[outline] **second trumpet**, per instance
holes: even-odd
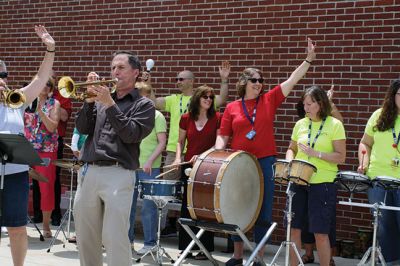
[[[79,88],[84,88],[93,85],[103,85],[112,84],[112,85],[110,93],[114,93],[116,89],[116,84],[118,80],[117,78],[109,80],[95,81],[93,82],[75,83],[70,76],[65,76],[60,79],[58,83],[58,89],[61,95],[65,98],[72,98],[80,100],[86,100],[84,99],[95,97],[96,95],[88,93],[86,90],[81,92],[78,92]]]

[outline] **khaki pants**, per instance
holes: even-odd
[[[135,171],[129,170],[116,166],[108,166],[104,167],[89,165],[84,176],[85,166],[80,169],[80,173],[74,206],[74,215],[77,235],[80,260],[80,265],[85,266],[103,266],[102,245],[104,245],[107,254],[106,261],[109,266],[128,266],[132,265],[132,255],[131,246],[128,238],[129,218],[135,180]]]

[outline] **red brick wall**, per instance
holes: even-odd
[[[306,37],[310,37],[317,42],[317,58],[309,72],[279,110],[275,125],[279,155],[281,159],[288,145],[292,128],[297,119],[294,107],[303,88],[315,83],[327,90],[334,83],[336,89],[335,102],[344,116],[348,140],[346,164],[340,169],[355,170],[357,165],[356,150],[368,117],[380,105],[391,80],[399,78],[400,66],[398,58],[400,54],[400,1],[389,0],[373,1],[278,0],[262,1],[220,1],[216,0],[170,1],[151,1],[95,0],[77,1],[55,0],[29,0],[25,1],[5,1],[0,6],[1,39],[0,58],[9,62],[10,87],[17,87],[34,75],[39,65],[45,49],[33,32],[33,24],[44,24],[57,41],[56,61],[54,67],[59,75],[70,75],[77,81],[83,81],[89,71],[96,71],[104,77],[109,77],[109,66],[112,52],[119,49],[135,50],[143,61],[152,57],[156,63],[152,74],[156,95],[167,95],[175,91],[174,79],[179,71],[190,68],[195,74],[197,84],[208,84],[218,88],[219,84],[218,66],[222,60],[229,60],[233,66],[230,82],[229,100],[236,99],[234,84],[240,71],[249,66],[257,66],[263,71],[268,88],[286,79],[305,57]],[[338,205],[338,238],[354,238],[358,226],[370,226],[371,218],[367,210],[360,208],[352,208]],[[283,190],[277,189],[274,216],[280,225],[273,238],[277,242],[282,240],[284,233],[282,227],[282,212],[285,202]],[[69,124],[69,140],[73,123],[72,118]],[[75,110],[81,105],[77,101],[74,105]],[[365,200],[365,195],[356,195],[360,199]],[[347,198],[344,193],[339,199]]]

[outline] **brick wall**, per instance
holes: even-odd
[[[70,75],[77,81],[83,81],[89,71],[95,71],[104,77],[109,77],[109,65],[113,50],[124,49],[137,51],[143,62],[152,57],[156,63],[151,75],[158,96],[176,92],[174,79],[180,70],[189,69],[196,73],[196,84],[208,84],[218,88],[219,84],[218,66],[222,60],[229,60],[232,65],[229,95],[229,100],[236,99],[234,84],[240,71],[249,66],[257,66],[263,71],[268,88],[285,80],[305,57],[306,37],[310,37],[317,42],[317,58],[309,72],[279,110],[275,123],[279,157],[282,158],[289,142],[291,131],[297,118],[294,106],[303,88],[315,83],[328,90],[332,83],[336,88],[335,102],[344,116],[347,135],[347,161],[340,169],[355,170],[357,164],[356,153],[358,144],[369,116],[380,105],[391,80],[399,78],[400,33],[400,1],[391,0],[369,1],[288,0],[250,1],[210,1],[203,0],[181,1],[153,1],[95,0],[78,1],[56,0],[32,0],[3,2],[0,6],[1,39],[0,58],[9,62],[10,87],[17,87],[34,75],[39,65],[45,50],[33,31],[33,24],[44,24],[57,41],[56,61],[54,67],[59,75]],[[370,226],[371,218],[366,209],[338,206],[338,238],[355,238],[358,226]],[[285,236],[281,225],[285,190],[277,187],[274,214],[275,220],[280,222],[279,228],[274,234],[273,240],[278,243]],[[365,195],[359,194],[355,198],[365,201]],[[71,118],[69,125],[69,140],[73,123]],[[74,111],[80,107],[80,103],[74,102]],[[347,194],[340,194],[340,199],[347,199]]]

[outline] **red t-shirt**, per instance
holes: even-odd
[[[68,115],[69,118],[72,112],[72,104],[70,99],[62,97],[59,93],[58,90],[54,90],[53,95],[55,99],[57,99],[60,103],[60,107],[65,109],[67,111]],[[57,130],[60,137],[65,137],[67,125],[68,120],[66,121],[65,122],[60,119]]]
[[[224,112],[221,122],[220,136],[231,136],[231,148],[234,149],[246,151],[254,155],[258,158],[262,158],[268,156],[276,155],[276,147],[274,135],[274,130],[273,126],[276,110],[285,99],[280,86],[280,84],[268,92],[261,95],[257,107],[254,129],[257,133],[252,140],[247,139],[246,135],[252,130],[252,126],[245,114],[242,107],[242,100],[240,99],[228,104]],[[252,117],[256,99],[245,100],[245,104],[250,118]]]
[[[188,113],[182,115],[179,125],[180,129],[186,130],[187,150],[184,159],[185,161],[189,161],[194,155],[198,155],[206,151],[214,146],[216,138],[217,132],[220,126],[220,112],[215,112],[217,113],[213,117],[209,118],[204,127],[200,131],[196,128],[195,121],[191,119]]]

